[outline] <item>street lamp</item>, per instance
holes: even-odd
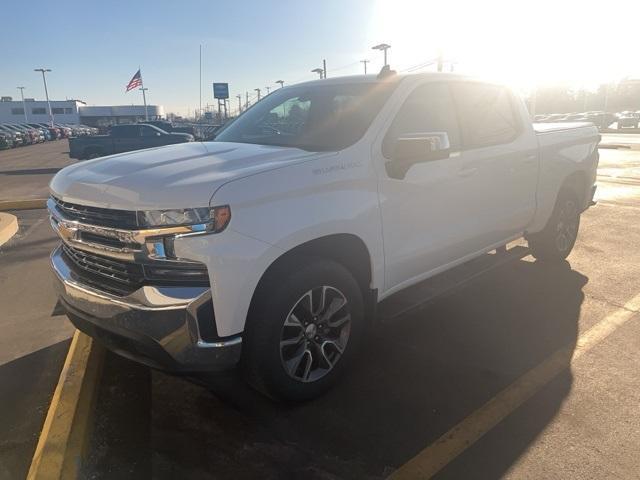
[[[270,91],[271,86],[270,88],[270,86],[267,86],[265,87],[267,91],[267,95],[269,95]]]
[[[47,86],[45,73],[47,72],[51,72],[51,69],[39,68],[38,69],[34,69],[34,71],[43,73],[42,74],[45,91],[45,94],[47,102],[48,108],[49,113],[50,125],[53,129],[53,122],[54,120],[50,103]]]
[[[367,72],[367,63],[371,62],[369,61],[371,60],[363,59],[365,60],[360,60],[361,64],[362,62],[364,66],[364,73],[366,76]]]
[[[380,50],[383,51],[384,55],[384,66],[388,66],[387,57],[387,50],[392,47],[388,44],[382,43],[372,47],[372,49],[376,50]]]
[[[16,88],[19,89],[21,93],[21,97],[23,106],[23,111],[25,119],[25,123],[28,123],[26,106],[24,98],[23,90],[26,88],[24,86],[20,86]]]
[[[323,74],[324,72],[323,68],[316,68],[310,71],[313,73],[317,73],[319,74],[319,78],[321,79],[323,78]]]
[[[257,101],[260,101],[261,95],[261,90],[258,88],[256,88],[253,90],[257,92]]]
[[[276,83],[280,84],[280,88],[282,88],[284,85],[284,81],[282,80],[278,80],[274,83]]]

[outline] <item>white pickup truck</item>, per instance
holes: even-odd
[[[417,75],[356,76],[315,81],[277,89],[224,128],[213,142],[181,144],[110,156],[66,167],[51,180],[48,206],[52,225],[63,241],[50,257],[61,302],[74,325],[116,352],[158,368],[182,372],[213,371],[240,365],[251,383],[274,397],[292,400],[310,399],[331,387],[355,355],[364,333],[374,320],[377,303],[403,289],[524,236],[537,260],[560,261],[570,253],[578,232],[580,214],[593,202],[600,135],[592,124],[532,125],[524,103],[505,87],[457,75],[432,73]]]

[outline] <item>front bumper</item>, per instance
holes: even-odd
[[[201,340],[198,325],[198,315],[211,299],[210,289],[206,287],[161,287],[143,286],[129,295],[121,297],[97,290],[83,283],[67,263],[60,246],[51,254],[51,264],[55,275],[55,288],[70,320],[79,329],[117,353],[155,368],[178,372],[218,371],[233,367],[240,360],[241,346],[241,337],[226,338],[212,343]]]

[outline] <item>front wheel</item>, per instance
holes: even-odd
[[[573,191],[567,189],[560,191],[555,207],[549,220],[543,231],[529,236],[527,238],[529,246],[534,257],[539,260],[550,261],[560,261],[565,259],[571,252],[576,241],[580,223],[580,211],[577,196]]]
[[[249,317],[243,347],[243,364],[250,384],[271,396],[282,400],[297,401],[306,400],[319,396],[334,384],[355,355],[364,332],[364,314],[362,294],[353,276],[341,265],[330,260],[302,259],[289,267],[271,276],[258,293]]]

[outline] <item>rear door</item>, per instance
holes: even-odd
[[[476,238],[475,245],[484,248],[521,233],[530,221],[535,211],[535,197],[537,185],[538,163],[537,143],[531,128],[526,128],[523,112],[518,110],[516,100],[510,90],[503,86],[479,82],[463,81],[451,84],[462,132],[461,174],[475,178],[473,195],[483,208],[477,210],[473,228],[481,237]]]

